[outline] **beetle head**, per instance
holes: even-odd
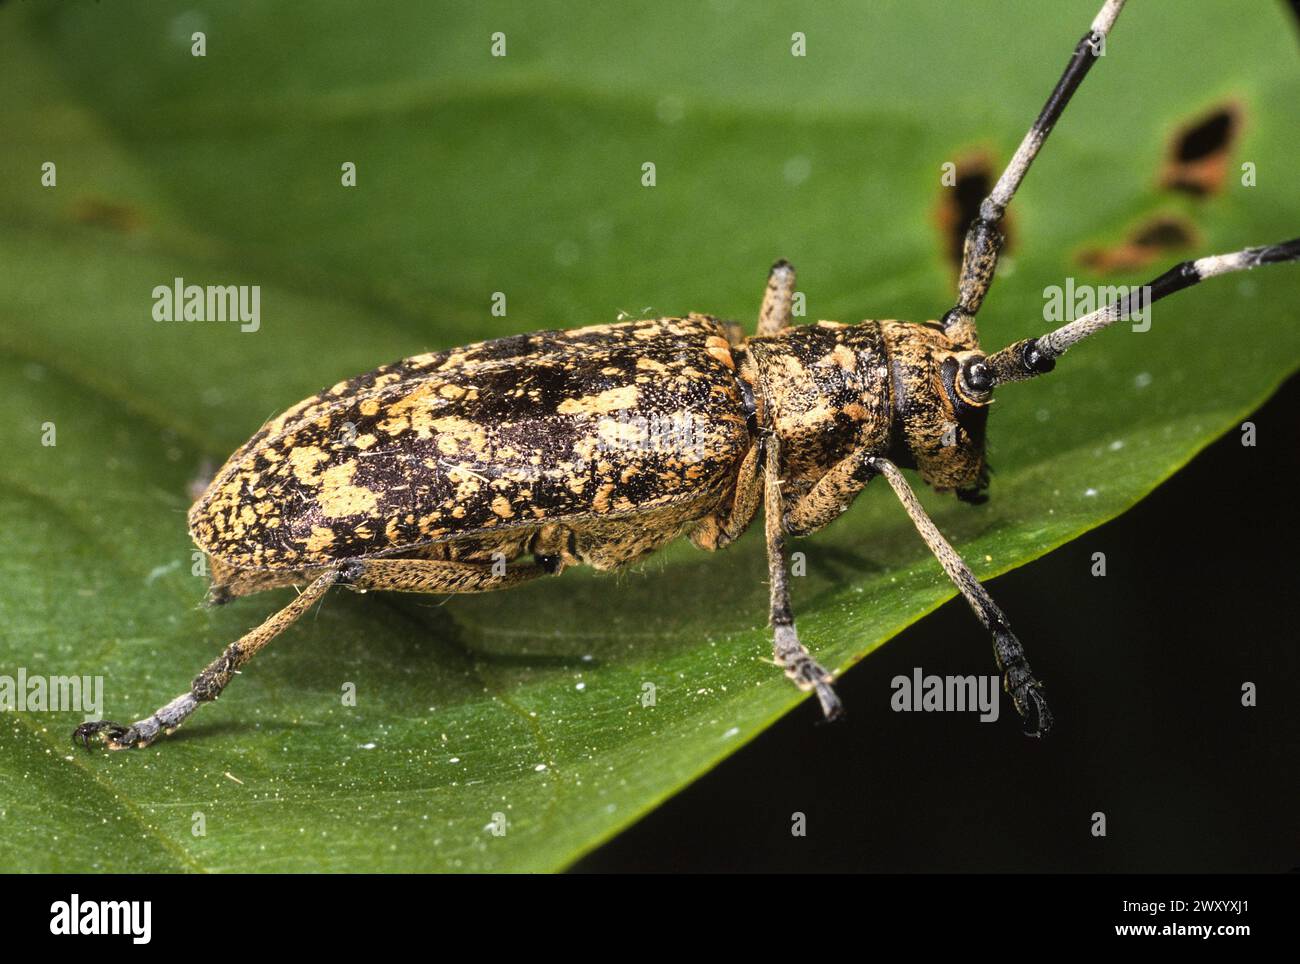
[[[983,353],[950,340],[938,325],[884,321],[882,327],[890,359],[894,430],[890,457],[896,464],[917,469],[923,480],[938,491],[954,491],[965,502],[983,502],[988,484],[988,469],[984,454],[987,407],[992,401],[992,378]]]

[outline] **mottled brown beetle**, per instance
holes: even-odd
[[[913,467],[929,486],[977,502],[987,485],[983,436],[993,387],[1045,374],[1074,343],[1128,315],[1124,298],[1040,338],[1023,340],[986,357],[979,345],[974,319],[996,272],[1004,211],[1072,94],[1100,53],[1125,0],[1108,0],[1076,48],[1056,88],[967,231],[957,303],[936,322],[870,321],[791,328],[795,273],[785,261],[771,269],[755,337],[746,338],[738,326],[695,314],[517,336],[409,358],[334,386],[269,422],[230,458],[189,513],[190,533],[211,559],[213,601],[306,582],[297,599],[230,646],[194,679],[191,690],[130,727],[100,721],[79,726],[74,737],[88,745],[93,735],[113,749],[146,745],[180,725],[199,704],[216,699],[239,669],[333,586],[439,594],[495,591],[578,564],[611,571],[685,535],[703,550],[719,550],[745,531],[763,504],[776,660],[799,688],[815,691],[828,718],[840,711],[830,676],[801,645],[789,606],[785,538],[813,533],[840,515],[874,476],[884,476],[948,575],[992,634],[998,670],[1029,735],[1044,734],[1052,722],[1040,688],[1005,617],[927,516],[898,467]],[[1300,258],[1300,240],[1182,263],[1151,281],[1143,293],[1147,304],[1214,275]]]

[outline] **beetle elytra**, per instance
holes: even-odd
[[[998,267],[1004,212],[1071,97],[1100,54],[1125,0],[1105,0],[1044,106],[966,232],[956,303],[935,322],[872,321],[791,326],[795,271],[782,260],[770,270],[755,335],[705,314],[663,317],[516,336],[408,358],[336,385],[268,422],[227,461],[189,513],[190,534],[211,559],[214,602],[288,585],[307,585],[293,601],[228,647],[193,680],[190,690],[133,725],[99,721],[78,726],[74,737],[87,745],[96,736],[109,748],[145,747],[221,694],[238,670],[332,587],[439,594],[494,591],[580,565],[615,570],[684,535],[705,551],[721,549],[764,516],[775,660],[799,688],[814,692],[828,718],[841,710],[828,673],[798,637],[790,603],[786,540],[815,532],[842,514],[873,478],[883,477],[954,584],[993,638],[995,659],[1005,688],[1030,735],[1046,733],[1053,718],[1009,621],[924,511],[899,467],[915,469],[926,485],[978,502],[987,486],[984,441],[987,412],[995,387],[1047,374],[1070,346],[1127,316],[1134,305],[1127,296],[1050,332],[985,354],[975,321]],[[1143,287],[1146,305],[1213,276],[1300,258],[1299,239],[1181,263]]]

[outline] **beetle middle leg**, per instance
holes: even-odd
[[[832,687],[833,675],[817,663],[799,640],[791,608],[783,520],[783,501],[780,491],[779,456],[775,439],[768,439],[764,479],[764,509],[770,585],[770,620],[774,633],[774,658],[790,679],[802,690],[814,690],[827,720],[835,719],[842,711],[842,706]]]
[[[1042,694],[1042,685],[1034,676],[1026,658],[1022,644],[1011,631],[1007,617],[972,573],[962,558],[944,537],[927,514],[899,469],[886,458],[868,457],[866,463],[887,480],[918,531],[950,579],[965,598],[979,620],[993,634],[995,659],[1005,688],[1022,720],[1025,733],[1034,737],[1043,736],[1050,730],[1053,718]]]
[[[776,262],[771,268],[760,312],[757,328],[757,336],[771,336],[792,325],[793,319],[793,302],[796,280],[795,270],[789,262],[783,259]]]
[[[74,731],[73,738],[87,747],[96,736],[110,749],[144,748],[161,736],[174,732],[202,703],[216,700],[240,669],[281,632],[290,626],[332,587],[340,585],[361,591],[372,590],[402,591],[434,594],[483,592],[506,588],[545,574],[546,568],[532,563],[509,566],[500,574],[493,565],[427,559],[377,559],[342,562],[319,575],[293,601],[229,646],[194,678],[189,691],[172,700],[148,717],[126,726],[106,720],[83,723]]]
[[[754,443],[742,460],[730,504],[725,511],[712,514],[699,521],[689,535],[690,540],[696,547],[706,551],[713,551],[723,548],[744,533],[752,521],[762,498],[764,485],[761,446]]]

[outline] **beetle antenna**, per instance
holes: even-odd
[[[975,318],[993,280],[1004,239],[1001,224],[1006,211],[1031,166],[1072,97],[1096,61],[1104,54],[1106,40],[1127,0],[1106,0],[1088,30],[1079,41],[1062,75],[991,192],[983,201],[965,236],[957,302],[942,318],[941,323],[946,334],[954,341],[973,348],[979,347]]]
[[[999,384],[1025,380],[1051,371],[1059,357],[1080,341],[1135,313],[1139,314],[1156,301],[1214,276],[1248,270],[1266,264],[1300,261],[1300,238],[1273,245],[1254,247],[1227,254],[1206,257],[1180,263],[1141,287],[1093,312],[1066,324],[1045,335],[1016,342],[991,355],[980,367],[984,372],[972,372],[972,376],[991,387]]]

